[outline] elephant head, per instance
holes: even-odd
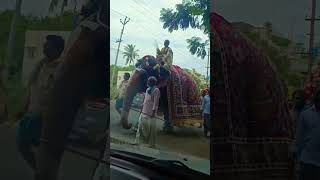
[[[123,109],[121,113],[121,123],[123,127],[127,129],[131,127],[131,126],[128,122],[128,116],[130,109],[131,104],[135,95],[141,92],[145,92],[147,88],[147,79],[152,76],[156,77],[158,81],[158,83],[167,79],[169,72],[162,67],[156,68],[159,64],[158,60],[155,57],[148,55],[146,56],[145,56],[136,63],[136,68],[134,72],[129,81],[127,88],[125,92],[124,100]]]

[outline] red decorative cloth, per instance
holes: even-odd
[[[200,98],[200,92],[198,92],[196,83],[195,82],[190,75],[178,66],[172,64],[170,71],[170,80],[168,88],[168,98],[170,113],[170,117],[172,122],[174,126],[179,126],[190,125],[203,122],[200,109],[201,105]]]
[[[211,56],[213,60],[213,66],[215,69],[215,86],[213,87],[214,97],[213,105],[214,109],[212,122],[213,128],[211,143],[212,173],[215,180],[230,179],[245,180],[288,179],[293,179],[293,161],[288,159],[289,149],[293,142],[293,126],[288,107],[286,95],[283,84],[277,75],[276,70],[267,56],[260,50],[238,32],[233,29],[231,24],[226,21],[223,17],[213,13],[210,20],[212,33],[211,40]]]

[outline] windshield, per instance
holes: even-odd
[[[197,2],[183,3],[179,1],[164,1],[160,2],[156,0],[144,1],[111,0],[110,29],[110,39],[119,39],[116,44],[111,41],[110,52],[111,85],[110,126],[111,149],[117,149],[165,160],[176,160],[181,162],[192,169],[208,174],[210,170],[210,155],[209,126],[207,122],[210,117],[210,97],[205,95],[202,90],[209,88],[209,75],[207,51],[209,45],[206,30],[189,27],[181,28],[175,28],[172,24],[176,19],[168,18],[171,12],[167,8],[178,14],[180,10],[176,8],[179,3],[185,6],[197,6]],[[198,54],[192,53],[197,43],[202,45],[202,50]],[[208,9],[204,4],[201,10],[202,16]],[[205,25],[200,19],[197,23]],[[152,81],[153,76],[156,82]]]

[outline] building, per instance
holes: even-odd
[[[71,31],[39,31],[27,30],[25,36],[24,55],[23,59],[22,80],[23,85],[26,86],[27,80],[30,76],[30,74],[33,69],[38,62],[44,57],[43,52],[43,44],[45,43],[47,34],[48,35],[58,35],[62,36],[65,40],[66,42],[70,32]]]

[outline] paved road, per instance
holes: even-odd
[[[0,145],[1,143],[0,150],[0,180],[32,180],[32,171],[27,165],[18,153],[16,149],[15,140],[15,127],[11,127],[7,125],[0,125]],[[95,166],[95,162],[93,160],[89,160],[68,152],[66,152],[62,162],[61,173],[61,180],[69,180],[73,179],[82,180],[89,180],[93,171]]]
[[[157,131],[156,142],[158,149],[168,150],[174,152],[195,156],[206,159],[210,159],[210,147],[209,140],[203,136],[203,132],[201,128],[191,127],[177,128],[176,126],[173,134],[166,134],[161,132],[163,121],[159,120],[157,122]],[[119,118],[120,120],[120,115],[116,112],[113,104],[111,104],[110,109],[110,130],[111,134],[110,135],[112,139],[119,139],[129,143],[134,143],[135,133],[130,130],[126,130],[121,128]],[[129,122],[135,124],[139,117],[139,112],[134,111],[130,111],[129,116]]]

